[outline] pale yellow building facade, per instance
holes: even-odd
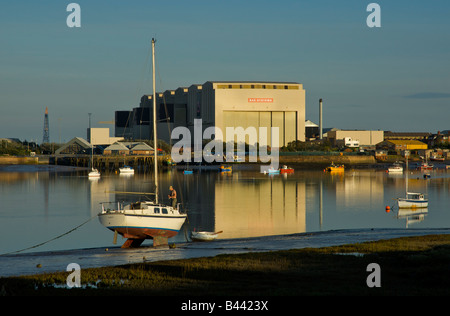
[[[283,82],[245,82],[209,81],[201,85],[190,86],[190,96],[188,106],[188,125],[192,126],[194,117],[202,117],[203,128],[214,126],[223,132],[223,142],[231,138],[226,133],[227,127],[241,127],[245,130],[254,127],[257,132],[256,138],[259,143],[263,139],[268,145],[273,146],[271,127],[278,127],[278,143],[280,147],[296,140],[305,141],[305,91],[302,84]],[[267,135],[259,134],[259,127],[267,127]],[[248,134],[245,142],[251,143]]]
[[[339,141],[343,141],[344,139],[349,137],[353,140],[359,141],[359,146],[374,146],[384,140],[384,131],[374,130],[337,130],[333,131],[328,131],[327,136],[328,140],[330,141],[332,145],[338,145]]]
[[[202,139],[205,128],[214,127],[222,133],[215,133],[215,139],[227,140],[227,127],[237,128],[242,127],[245,131],[249,128],[255,128],[257,142],[263,141],[271,147],[274,143],[271,132],[271,127],[278,127],[278,147],[285,146],[290,142],[298,140],[305,141],[305,91],[302,84],[291,82],[208,81],[202,84],[194,84],[188,87],[181,87],[174,90],[168,90],[162,93],[157,93],[157,100],[158,137],[169,144],[174,127],[186,126],[194,139],[194,124],[201,121]],[[151,123],[153,119],[152,111],[153,103],[152,95],[146,95],[142,97],[140,106],[125,114],[127,121],[133,123],[127,128],[133,131],[132,139],[152,138]],[[267,127],[267,133],[259,134],[259,127]],[[252,139],[247,135],[244,140],[253,146]]]

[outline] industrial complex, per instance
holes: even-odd
[[[299,150],[291,144],[308,143],[312,144],[327,142],[331,148],[347,149],[347,151],[371,151],[378,160],[380,153],[411,151],[421,156],[430,157],[432,151],[430,148],[449,143],[450,131],[442,131],[435,134],[430,133],[396,132],[377,130],[363,130],[328,128],[322,127],[322,99],[318,99],[319,113],[318,124],[305,118],[305,90],[300,82],[225,81],[207,81],[202,83],[156,93],[156,113],[158,140],[167,143],[157,145],[166,147],[161,150],[170,155],[170,149],[178,140],[173,130],[180,127],[194,135],[200,131],[203,141],[212,140],[226,142],[233,140],[235,144],[242,141],[250,145],[266,145],[286,150]],[[65,144],[55,148],[52,152],[56,155],[85,155],[92,151],[98,155],[149,155],[153,153],[153,94],[146,94],[141,97],[139,105],[133,108],[115,111],[114,130],[89,126],[85,140],[78,135]],[[43,144],[49,143],[49,112],[45,107]],[[449,150],[445,149],[438,155],[450,160]],[[244,138],[237,136],[237,129],[243,132]],[[251,134],[250,128],[257,133]],[[32,151],[33,145],[27,144]],[[276,134],[271,128],[277,128]],[[191,137],[191,146],[195,140]],[[3,140],[4,143],[13,140]]]
[[[181,87],[174,90],[168,90],[157,94],[156,109],[158,124],[158,138],[170,143],[173,129],[180,126],[187,127],[194,134],[194,119],[201,119],[202,125],[202,132],[209,127],[220,129],[223,133],[223,141],[227,140],[226,127],[242,127],[244,130],[249,127],[254,127],[259,132],[259,127],[267,127],[267,135],[257,135],[257,140],[264,139],[268,145],[274,144],[270,132],[272,127],[278,127],[278,138],[277,142],[280,147],[297,140],[305,142],[305,91],[302,84],[290,82],[268,82],[208,81],[203,84],[194,84],[188,87]],[[153,95],[144,95],[141,99],[140,106],[128,111],[115,111],[115,136],[127,139],[153,139],[151,128],[153,99]],[[221,134],[216,133],[216,141]]]

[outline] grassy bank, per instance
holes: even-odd
[[[408,237],[382,241],[323,248],[311,248],[295,250],[233,255],[221,255],[214,257],[144,263],[102,268],[82,269],[81,276],[82,289],[65,289],[66,279],[70,272],[53,273],[19,277],[0,278],[0,294],[5,295],[148,295],[207,296],[273,296],[306,295],[450,295],[450,235],[431,235],[419,237]],[[371,262],[380,265],[381,287],[368,287],[366,281],[371,272],[367,272],[367,267]]]

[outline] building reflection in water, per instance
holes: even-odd
[[[191,175],[183,175],[180,171],[173,170],[161,174],[159,187],[161,200],[167,203],[168,187],[172,184],[177,191],[178,199],[188,211],[187,230],[223,231],[219,238],[235,238],[297,233],[305,232],[306,213],[305,208],[305,186],[304,182],[288,181],[280,176],[272,178],[258,173],[248,174],[237,172],[227,175],[216,172],[204,172]],[[152,192],[153,185],[149,178],[145,179],[140,175],[134,175],[134,179],[124,180],[111,177],[109,182],[106,178],[96,182],[92,182],[92,192],[96,197],[92,199],[92,206],[106,200],[128,200],[139,199],[139,196],[118,194],[107,196],[105,192],[123,191],[134,192]]]
[[[345,173],[345,180],[336,182],[336,203],[341,206],[343,206],[342,210],[348,210],[353,209],[358,210],[365,209],[369,209],[375,206],[384,199],[384,189],[383,178],[384,174],[368,170],[368,171],[361,170],[357,171],[351,171]]]
[[[215,217],[215,228],[223,231],[223,238],[233,238],[288,234],[305,232],[306,227],[305,194],[305,184],[297,181],[283,181],[280,177],[266,178],[260,179],[235,179],[231,181],[219,181],[215,183],[215,199],[214,203]]]

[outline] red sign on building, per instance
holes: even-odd
[[[273,102],[273,98],[248,98],[248,102],[255,103],[255,102],[258,103],[271,103]]]

